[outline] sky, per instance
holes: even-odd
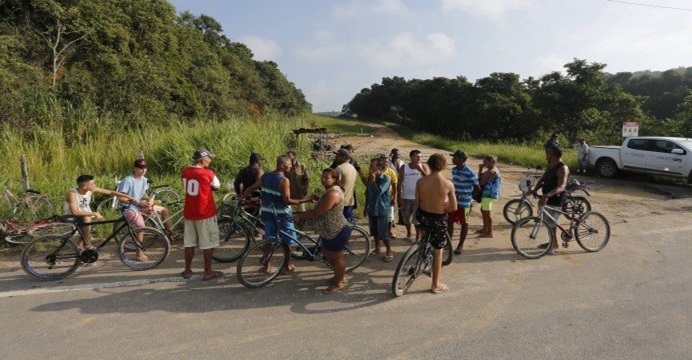
[[[205,14],[218,20],[230,40],[246,44],[254,52],[254,60],[274,60],[289,80],[302,90],[315,112],[338,111],[362,89],[381,82],[384,77],[400,76],[407,80],[465,76],[472,83],[495,72],[514,72],[525,78],[563,70],[563,65],[576,58],[606,64],[605,71],[612,73],[644,70],[661,71],[682,66],[692,66],[692,0],[633,0],[629,2],[681,9],[641,6],[606,0],[312,0],[171,0],[179,12],[187,10],[196,15]]]

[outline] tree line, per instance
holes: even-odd
[[[39,128],[59,128],[67,139],[83,139],[89,135],[92,128],[107,125],[112,130],[137,127],[143,124],[161,124],[171,121],[222,119],[237,115],[260,115],[270,112],[292,115],[312,111],[301,90],[286,78],[273,61],[256,61],[248,47],[225,36],[221,24],[207,15],[195,16],[188,12],[177,14],[175,8],[165,0],[6,0],[0,3],[0,122],[12,129],[29,131]]]
[[[342,113],[364,119],[379,119],[395,122],[417,130],[459,139],[478,139],[494,141],[531,142],[543,139],[547,133],[559,132],[570,141],[583,137],[594,143],[619,143],[623,121],[640,121],[640,135],[690,136],[692,128],[692,68],[672,70],[661,73],[619,73],[612,75],[603,71],[607,65],[578,59],[564,65],[565,72],[552,72],[538,78],[529,77],[523,80],[516,73],[493,73],[472,83],[462,76],[453,79],[442,77],[424,80],[416,79],[407,80],[401,77],[383,78],[381,83],[363,89],[343,106]]]

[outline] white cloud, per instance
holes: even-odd
[[[276,41],[270,39],[266,39],[259,36],[253,35],[240,37],[238,40],[243,43],[247,45],[252,51],[254,55],[254,59],[259,61],[270,60],[276,60],[278,56],[283,51]]]
[[[472,14],[497,20],[502,18],[508,11],[529,7],[533,5],[533,0],[441,0],[442,9],[445,11],[455,11],[468,12]]]
[[[404,67],[409,68],[424,65],[434,64],[447,61],[455,56],[456,51],[455,40],[448,35],[441,33],[435,33],[427,34],[422,40],[411,33],[405,32],[395,36],[383,44],[375,42],[357,45],[357,54],[362,57],[365,61],[376,67],[385,69],[390,68]]]
[[[408,9],[402,0],[385,0],[369,1],[356,0],[346,3],[337,5],[332,8],[332,15],[337,18],[352,17],[357,16],[377,14],[404,14],[408,12]]]

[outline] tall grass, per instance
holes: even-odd
[[[63,198],[66,191],[73,186],[76,178],[81,174],[93,174],[100,187],[113,187],[113,177],[121,178],[131,172],[134,159],[139,151],[143,152],[149,163],[147,177],[155,179],[157,184],[168,183],[178,188],[180,170],[191,163],[193,151],[199,147],[205,147],[217,155],[211,164],[224,184],[235,176],[239,169],[247,165],[250,152],[259,152],[266,158],[265,169],[274,170],[276,158],[290,149],[296,150],[302,160],[309,157],[309,141],[297,141],[291,130],[300,127],[307,127],[314,120],[312,115],[287,118],[276,115],[269,115],[260,119],[250,118],[234,118],[220,122],[202,121],[182,123],[174,122],[163,127],[145,126],[141,129],[128,131],[115,131],[105,128],[95,135],[77,143],[70,144],[71,139],[66,139],[61,128],[37,128],[27,137],[25,132],[5,126],[0,135],[0,160],[4,165],[0,178],[12,180],[9,187],[17,194],[21,192],[20,180],[21,176],[19,159],[22,154],[26,156],[29,172],[30,186],[52,196],[55,212],[61,211]],[[316,175],[325,164],[312,161],[306,162]],[[0,206],[0,218],[7,216],[8,206]],[[319,185],[315,174],[313,184]]]

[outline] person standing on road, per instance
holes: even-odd
[[[446,246],[447,236],[447,213],[457,211],[457,202],[454,185],[442,176],[441,172],[446,166],[445,156],[441,154],[432,154],[427,162],[431,170],[431,174],[420,179],[416,184],[415,199],[416,216],[421,228],[425,233],[427,239],[434,250],[433,255],[431,292],[435,294],[449,290],[448,286],[440,282],[442,263],[442,249]]]
[[[479,165],[479,169],[478,173],[479,183],[482,189],[481,210],[483,221],[483,227],[480,231],[480,238],[493,238],[492,217],[491,218],[492,203],[499,198],[500,194],[501,182],[500,171],[496,166],[497,158],[493,155],[488,155],[484,157],[483,163]],[[488,170],[483,171],[484,167]]]
[[[463,249],[463,245],[467,236],[469,227],[468,222],[470,215],[472,197],[473,193],[481,191],[477,176],[466,164],[467,156],[465,152],[457,149],[452,155],[452,163],[456,166],[452,168],[452,180],[455,190],[455,194],[457,201],[457,210],[449,214],[448,231],[451,239],[453,239],[454,229],[454,222],[459,223],[461,227],[460,232],[459,242],[454,252],[456,254],[461,254]]]
[[[397,202],[402,213],[403,218],[403,222],[406,228],[407,234],[406,239],[411,241],[411,225],[417,225],[415,218],[415,209],[414,204],[416,187],[416,183],[423,177],[430,173],[428,166],[420,161],[421,158],[419,149],[410,151],[410,163],[403,166],[400,169],[398,178],[399,182],[398,200]],[[415,233],[416,233],[415,240],[420,240],[420,232],[416,226]]]
[[[295,239],[295,225],[292,216],[291,205],[298,205],[312,200],[306,199],[299,200],[291,198],[290,183],[285,174],[292,168],[292,160],[286,155],[282,155],[277,158],[276,169],[272,172],[266,173],[254,184],[245,190],[240,199],[241,202],[255,190],[261,188],[261,219],[264,225],[264,239],[275,238],[280,238],[284,241],[291,241],[279,235],[280,230],[287,233]],[[294,271],[295,266],[290,263],[290,256],[282,270],[283,274],[288,274]],[[272,271],[272,269],[267,268],[266,271]]]
[[[343,200],[344,196],[343,189],[337,184],[338,174],[335,169],[327,168],[322,171],[321,182],[325,189],[314,209],[294,215],[294,221],[298,222],[302,219],[315,218],[316,229],[325,259],[335,273],[328,287],[322,291],[325,295],[341,291],[345,283],[346,266],[343,255],[352,232],[352,228],[343,215]]]
[[[588,164],[588,155],[589,147],[586,143],[584,138],[580,138],[577,145],[577,154],[578,168],[576,172],[577,174],[581,173],[586,175],[586,171]]]
[[[335,169],[339,175],[339,179],[338,183],[344,190],[344,215],[349,222],[353,221],[355,205],[355,185],[359,173],[354,166],[350,164],[350,152],[346,149],[341,149],[334,152],[336,156],[334,165],[336,165]]]
[[[390,158],[386,155],[382,154],[379,156],[379,160],[385,164],[385,173],[389,176],[391,180],[390,191],[390,196],[391,202],[390,213],[388,217],[388,230],[390,239],[397,239],[392,232],[394,225],[393,219],[395,211],[394,211],[396,203],[398,186],[398,172],[391,168]]]
[[[298,161],[296,151],[288,151],[286,155],[291,159],[292,165],[291,169],[287,172],[286,176],[288,177],[290,184],[290,191],[292,196],[302,199],[307,197],[309,188],[309,178],[306,166]],[[305,204],[300,204],[296,206],[297,212],[305,212]]]
[[[183,170],[181,175],[185,197],[183,213],[185,219],[184,232],[184,246],[185,268],[181,275],[184,279],[189,279],[193,274],[191,267],[195,252],[195,246],[203,252],[204,272],[202,280],[210,280],[225,275],[220,271],[213,271],[212,266],[212,257],[215,248],[219,246],[219,231],[216,216],[216,208],[212,191],[218,190],[220,183],[213,170],[209,168],[214,154],[204,148],[198,148],[193,155],[193,164]]]
[[[375,249],[372,254],[380,254],[380,239],[386,247],[386,254],[382,261],[389,262],[393,260],[393,254],[389,237],[389,227],[388,218],[391,212],[391,200],[390,196],[391,178],[385,173],[386,165],[380,158],[371,159],[370,166],[369,175],[366,182],[366,194],[370,233],[374,237],[375,243]]]
[[[548,167],[543,175],[536,184],[533,190],[529,190],[529,195],[536,193],[540,187],[542,194],[538,204],[539,208],[545,205],[554,206],[559,208],[563,205],[565,198],[565,192],[569,175],[569,168],[562,160],[562,150],[558,147],[554,147],[546,150],[546,159],[548,162]],[[554,210],[547,209],[548,213],[556,220],[554,221],[548,218],[546,220],[549,226],[554,229],[557,225],[557,221],[561,213]],[[554,255],[558,246],[556,237],[553,237],[553,246],[550,255]],[[551,244],[546,243],[538,246],[544,248]]]
[[[264,173],[264,171],[262,167],[262,163],[265,159],[258,153],[252,152],[249,158],[249,165],[246,167],[240,170],[235,179],[233,184],[236,194],[239,195],[243,193],[245,189],[255,184]]]
[[[390,160],[389,167],[395,171],[399,173],[399,169],[406,163],[404,161],[400,159],[400,150],[396,148],[392,149],[389,156]]]

